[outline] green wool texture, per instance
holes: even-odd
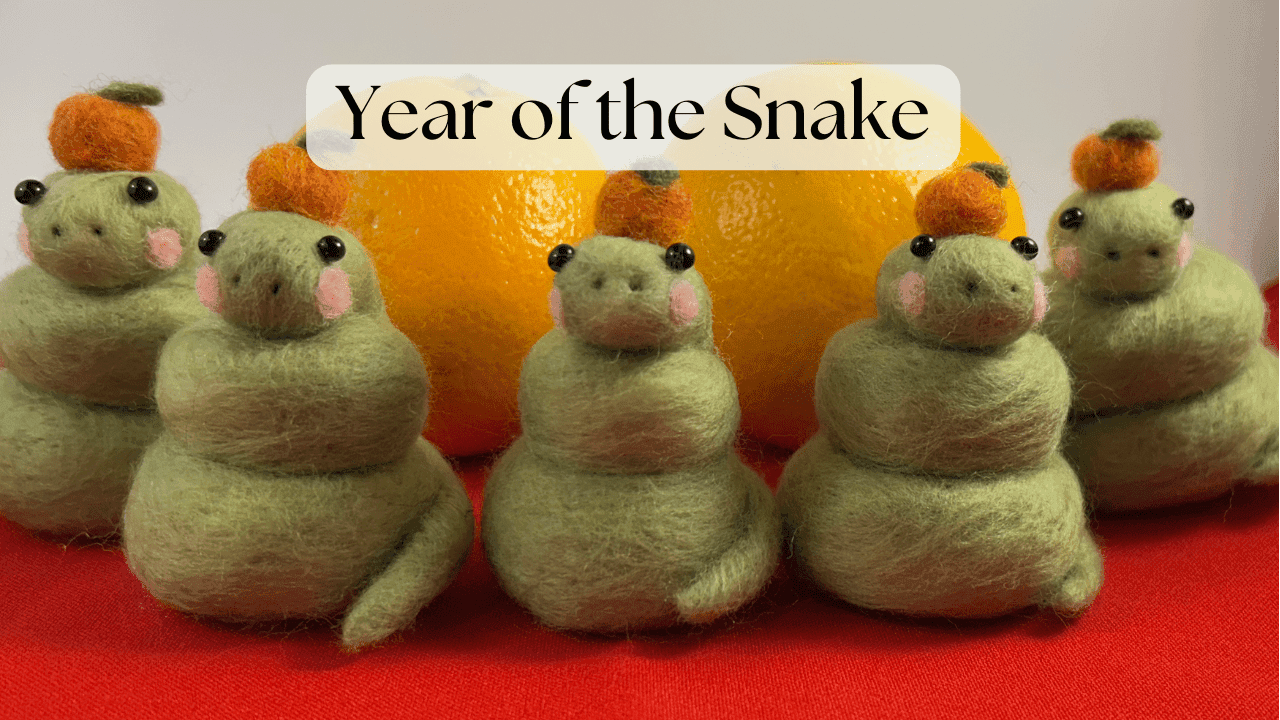
[[[1075,424],[1065,449],[1082,476],[1094,485],[1097,505],[1105,509],[1127,509],[1153,507],[1213,498],[1239,483],[1276,483],[1278,456],[1275,415],[1280,399],[1276,390],[1280,381],[1275,354],[1257,345],[1238,373],[1227,381],[1200,394],[1151,407],[1100,417],[1088,416]]]
[[[371,261],[349,232],[288,213],[250,211],[231,217],[219,229],[221,239],[201,274],[201,292],[218,313],[183,329],[166,345],[157,369],[156,392],[166,431],[144,456],[125,511],[122,536],[130,567],[159,601],[191,613],[236,621],[259,622],[342,616],[342,644],[352,650],[375,644],[404,627],[449,583],[468,553],[475,528],[471,506],[456,475],[437,450],[419,437],[426,415],[428,384],[420,355],[387,318]],[[336,276],[349,292],[335,315],[322,312],[321,291]]]
[[[852,457],[888,468],[941,475],[959,475],[997,468],[1008,470],[1037,467],[1058,447],[1067,418],[1070,389],[1068,373],[1056,349],[1040,334],[1028,333],[1006,346],[986,351],[966,351],[920,342],[878,319],[846,326],[829,341],[820,364],[815,395],[815,409],[832,445]]]
[[[26,266],[0,282],[0,349],[9,372],[30,384],[87,402],[121,408],[154,409],[155,401],[152,392],[156,364],[165,340],[180,328],[207,315],[193,291],[191,273],[175,274],[149,285],[114,291],[87,290],[71,286],[34,266]]]
[[[967,168],[980,172],[987,176],[994,184],[1001,188],[1007,187],[1010,179],[1008,168],[1004,164],[981,162],[968,163]]]
[[[229,218],[218,228],[227,238],[207,263],[218,276],[222,293],[221,315],[232,324],[267,339],[295,339],[313,335],[332,326],[317,308],[314,293],[323,272],[332,267],[342,270],[348,278],[352,298],[351,315],[385,318],[385,308],[373,266],[365,250],[351,233],[341,228],[329,226],[293,213],[276,211],[245,211]],[[325,263],[319,255],[318,244],[324,237],[335,237],[344,245],[345,255],[336,266]]]
[[[113,408],[87,403],[33,387],[18,379],[13,373],[0,371],[0,494],[0,510],[6,518],[28,528],[61,536],[106,536],[116,531],[138,458],[161,431],[161,421],[154,412]]]
[[[822,430],[789,460],[780,479],[778,495],[791,552],[806,575],[839,598],[859,606],[919,616],[992,617],[1037,604],[1071,616],[1087,609],[1102,582],[1101,555],[1088,528],[1081,484],[1059,450],[1070,401],[1070,380],[1061,357],[1044,338],[1030,331],[1037,321],[1038,289],[1034,267],[1005,241],[980,235],[960,235],[936,240],[936,250],[919,257],[908,242],[892,251],[881,268],[877,287],[878,319],[845,327],[827,344],[816,381],[815,401]]]
[[[415,346],[382,315],[356,315],[330,330],[290,342],[266,338],[212,316],[183,330],[166,346],[158,372],[164,379],[156,393],[166,428],[194,454],[240,466],[269,468],[283,472],[332,472],[393,462],[403,456],[418,438],[426,418],[427,375]]]
[[[1099,138],[1104,140],[1127,139],[1138,139],[1156,142],[1162,138],[1162,132],[1153,120],[1134,118],[1136,119],[1123,119],[1112,123],[1102,132],[1098,134]]]
[[[563,307],[563,325],[539,340],[522,366],[520,400],[523,435],[501,456],[486,485],[482,529],[485,551],[503,588],[546,625],[563,630],[610,633],[712,621],[737,609],[759,593],[775,570],[779,549],[779,514],[771,492],[760,477],[740,462],[732,447],[739,420],[736,386],[712,344],[709,294],[697,270],[668,268],[662,247],[625,238],[597,236],[583,240],[556,278],[552,305]],[[696,297],[696,316],[689,315],[690,299]]]
[[[1070,208],[1081,208],[1085,222],[1075,231],[1052,225],[1050,235],[1054,255],[1070,248],[1081,259],[1074,278],[1069,278],[1055,265],[1045,273],[1051,303],[1042,330],[1061,351],[1074,375],[1074,408],[1079,414],[1180,399],[1210,389],[1232,377],[1257,345],[1265,323],[1266,307],[1249,274],[1233,261],[1208,247],[1196,246],[1185,268],[1177,267],[1177,248],[1188,228],[1169,208],[1179,194],[1157,183],[1148,188],[1106,193],[1077,193],[1065,200],[1053,217]]]
[[[1073,194],[1060,205],[1050,230],[1054,266],[1044,274],[1050,289],[1050,308],[1042,330],[1063,354],[1074,381],[1073,422],[1065,449],[1099,508],[1113,510],[1155,507],[1215,497],[1240,483],[1275,483],[1279,426],[1276,397],[1276,358],[1259,344],[1267,312],[1253,279],[1229,257],[1190,241],[1191,222],[1174,211],[1180,195],[1155,182],[1143,189]],[[1064,227],[1055,219],[1074,207],[1083,217],[1077,227]]]
[[[936,248],[926,259],[913,255],[908,244],[900,245],[888,254],[877,277],[876,304],[880,321],[930,345],[976,349],[988,349],[1003,346],[1022,336],[1035,322],[1035,276],[1027,274],[1027,262],[1006,242],[977,234],[937,239]],[[902,279],[909,273],[915,273],[922,281],[926,300],[918,314],[914,315],[904,309]],[[959,243],[955,238],[967,238]]]
[[[419,609],[446,585],[470,547],[471,507],[446,461],[422,439],[395,463],[353,471],[324,474],[285,474],[234,466],[196,456],[167,431],[145,454],[129,498],[123,532],[129,566],[152,594],[165,604],[185,612],[241,622],[266,622],[297,618],[330,618],[361,604],[368,609],[345,618],[343,642],[350,648],[371,644],[412,622]],[[417,572],[405,573],[403,567],[417,567]]]
[[[157,87],[150,85],[138,83],[130,83],[115,81],[95,93],[97,95],[106,99],[135,105],[148,106],[153,106],[162,104],[164,100],[163,92]]]
[[[843,600],[863,607],[913,615],[970,618],[993,617],[1031,605],[1047,606],[1069,616],[1086,610],[1098,590],[1102,572],[1101,555],[1088,530],[1078,478],[1059,452],[1051,453],[1037,467],[951,478],[892,471],[857,461],[836,450],[822,431],[790,458],[779,493],[795,554],[814,581]]]
[[[157,359],[165,340],[180,327],[205,315],[193,291],[200,220],[194,200],[181,184],[161,172],[57,172],[43,179],[44,194],[24,207],[20,238],[33,263],[0,281],[0,354],[5,390],[0,396],[0,513],[30,529],[61,534],[108,535],[115,532],[133,469],[147,443],[160,431],[152,390]]]
[[[672,169],[656,169],[652,170],[637,170],[636,173],[645,183],[651,186],[664,187],[668,187],[679,179],[679,171]]]

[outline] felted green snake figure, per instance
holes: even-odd
[[[342,176],[315,168],[300,148],[274,145],[258,157],[250,170],[251,203],[258,208],[234,216],[200,238],[200,250],[209,258],[198,274],[198,295],[213,312],[175,335],[165,348],[158,367],[156,393],[166,430],[143,458],[125,510],[123,537],[128,564],[150,592],[165,604],[187,612],[234,621],[258,622],[342,616],[342,645],[351,650],[372,645],[403,628],[448,584],[470,549],[474,524],[470,503],[449,464],[420,435],[427,412],[428,377],[415,347],[387,318],[371,261],[355,237],[336,225],[342,206],[319,208],[294,199],[322,181],[341,182]],[[293,189],[282,197],[263,189],[263,175]]]
[[[60,103],[49,132],[56,156],[68,169],[18,184],[14,195],[23,208],[17,242],[31,263],[0,282],[0,432],[0,514],[30,529],[62,535],[104,536],[115,533],[136,462],[160,428],[152,394],[155,366],[163,343],[175,330],[205,314],[192,293],[200,219],[196,204],[184,186],[154,167],[159,128],[149,111],[134,101],[160,102],[158,89],[114,83],[99,93],[75,95]]]
[[[1211,498],[1243,483],[1277,482],[1277,359],[1259,343],[1266,311],[1256,285],[1244,270],[1225,256],[1190,240],[1193,202],[1158,182],[1157,127],[1150,121],[1124,120],[1081,142],[1073,156],[1073,175],[1083,189],[1066,198],[1053,215],[1048,234],[1054,264],[1045,274],[1052,304],[1042,330],[1064,355],[1074,379],[1073,423],[1065,449],[1098,506],[1104,509],[1138,509]]]
[[[537,342],[523,364],[519,397],[523,434],[497,463],[486,485],[482,532],[485,550],[503,588],[543,623],[555,629],[607,633],[713,621],[745,604],[764,587],[777,565],[779,520],[773,497],[762,479],[740,462],[732,447],[739,420],[736,386],[713,346],[710,299],[688,246],[677,241],[667,247],[628,237],[600,235],[554,249],[548,262],[557,273],[550,301],[557,327]],[[640,212],[655,205],[642,195],[684,192],[678,181],[641,174],[654,190],[637,186],[642,203],[620,202],[611,212]],[[644,226],[670,231],[670,223],[640,218],[631,225],[642,238]],[[601,196],[634,179],[630,172],[612,175]]]
[[[830,340],[821,362],[814,395],[821,431],[790,458],[780,479],[778,497],[784,517],[784,534],[801,569],[819,585],[846,602],[869,608],[919,616],[990,617],[1038,604],[1070,616],[1088,608],[1102,581],[1101,555],[1087,525],[1082,488],[1058,448],[1069,404],[1069,377],[1059,354],[1033,328],[1045,314],[1046,295],[1029,260],[1038,252],[1033,240],[1020,236],[1012,244],[991,236],[1005,222],[999,191],[1008,178],[1002,166],[978,164],[940,176],[920,190],[916,215],[926,233],[896,248],[882,264],[877,283],[878,318],[845,327]]]

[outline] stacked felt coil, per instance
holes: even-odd
[[[756,595],[772,575],[777,562],[779,521],[773,497],[763,480],[739,461],[732,447],[739,421],[736,387],[712,343],[710,297],[694,265],[693,249],[681,242],[690,218],[688,197],[674,172],[627,172],[611,175],[602,192],[597,224],[601,232],[632,233],[634,237],[600,234],[553,250],[549,262],[557,274],[549,302],[557,327],[536,343],[523,365],[520,395],[522,435],[495,466],[486,486],[482,533],[487,555],[504,589],[545,624],[564,631],[621,632],[685,623],[707,623],[733,611]]]
[[[1277,361],[1260,343],[1266,310],[1257,288],[1247,273],[1229,258],[1191,241],[1193,202],[1155,180],[1159,170],[1158,129],[1150,120],[1123,120],[1081,142],[1072,156],[1073,175],[1082,189],[1068,197],[1055,212],[1049,228],[1053,265],[1046,273],[1052,303],[1043,330],[1065,357],[1074,380],[1073,423],[1066,449],[1099,508],[1136,509],[1210,498],[1242,483],[1276,483],[1277,470]]]
[[[24,207],[17,242],[31,262],[0,283],[0,418],[0,514],[30,529],[61,535],[111,536],[117,528],[136,462],[160,429],[151,388],[162,343],[178,328],[206,314],[192,294],[200,220],[195,201],[180,183],[153,168],[159,145],[159,127],[147,107],[163,100],[159,90],[151,86],[113,83],[97,93],[73,95],[58,106],[49,130],[50,147],[65,170],[18,184],[14,196]]]
[[[1036,253],[1035,242],[1023,236],[1009,243],[990,236],[1004,222],[999,190],[1008,179],[1003,166],[975,164],[934,179],[919,192],[917,218],[925,233],[892,251],[880,270],[877,287],[878,318],[846,327],[831,339],[822,358],[814,397],[822,430],[789,460],[779,484],[786,536],[802,569],[821,586],[850,603],[870,608],[925,616],[986,617],[1037,604],[1071,615],[1088,607],[1101,584],[1101,556],[1087,526],[1080,484],[1058,449],[1069,405],[1069,378],[1058,352],[1032,329],[1045,314],[1045,291],[1029,261]]]
[[[248,171],[251,208],[201,236],[200,251],[210,258],[198,273],[198,296],[213,313],[172,337],[159,362],[156,393],[165,431],[143,458],[125,513],[123,536],[128,563],[151,593],[164,603],[187,612],[236,621],[258,622],[343,616],[342,643],[351,650],[370,645],[407,626],[448,583],[468,552],[474,530],[470,504],[450,466],[420,435],[427,413],[428,377],[415,347],[387,318],[372,265],[357,239],[340,226],[346,178],[313,166],[301,147],[271,146],[256,158]]]

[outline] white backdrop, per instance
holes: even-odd
[[[56,103],[76,91],[114,79],[148,81],[163,86],[168,102],[155,110],[165,134],[158,166],[189,186],[200,205],[206,229],[245,206],[244,168],[260,146],[287,139],[303,122],[305,82],[315,67],[331,63],[496,63],[711,62],[788,63],[819,60],[944,64],[960,78],[963,109],[1004,156],[1020,189],[1032,237],[1042,238],[1049,214],[1071,189],[1069,151],[1082,136],[1124,116],[1151,116],[1164,130],[1162,180],[1195,201],[1197,236],[1240,260],[1261,283],[1277,274],[1277,29],[1280,18],[1275,0],[1203,0],[1174,4],[1149,1],[1079,0],[1074,3],[1007,0],[925,0],[892,4],[775,2],[699,3],[661,0],[612,6],[598,1],[475,0],[434,5],[419,2],[193,3],[0,0],[0,211],[0,277],[25,261],[14,242],[20,207],[7,194],[18,181],[55,170],[45,131]]]

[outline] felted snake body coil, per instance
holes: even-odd
[[[1278,461],[1277,358],[1259,343],[1266,311],[1256,285],[1242,268],[1221,254],[1190,241],[1192,201],[1154,180],[1158,170],[1157,129],[1151,121],[1127,120],[1081,142],[1073,159],[1073,173],[1083,189],[1068,197],[1055,212],[1049,231],[1054,264],[1046,273],[1052,303],[1043,330],[1065,357],[1074,379],[1073,423],[1065,449],[1099,507],[1106,509],[1140,509],[1215,497],[1242,483],[1276,483]]]
[[[30,529],[63,535],[108,536],[116,531],[136,462],[161,429],[151,391],[157,358],[166,339],[179,328],[205,314],[194,296],[195,245],[201,222],[194,200],[181,184],[154,168],[158,127],[134,90],[149,104],[160,102],[158,89],[115,83],[99,93],[71,96],[59,106],[49,133],[56,155],[68,170],[20,183],[14,195],[25,206],[18,239],[21,250],[33,262],[0,282],[0,501],[0,514]]]
[[[709,295],[692,262],[692,252],[681,242],[666,248],[629,238],[597,234],[573,247],[561,246],[551,256],[557,275],[550,302],[558,326],[534,345],[522,368],[520,399],[523,434],[496,465],[486,487],[482,529],[485,550],[504,589],[545,624],[564,631],[617,632],[665,626],[680,622],[707,623],[737,608],[757,594],[771,576],[777,563],[779,519],[773,497],[762,479],[740,462],[732,447],[739,420],[736,386],[713,346]]]
[[[1030,330],[1045,313],[1045,291],[1028,260],[1037,250],[1029,237],[1007,242],[984,234],[1000,227],[979,225],[987,174],[1003,180],[1002,168],[979,166],[940,177],[921,190],[917,212],[926,231],[940,225],[939,237],[924,234],[892,251],[880,269],[877,290],[878,318],[846,327],[829,341],[817,376],[815,402],[822,429],[788,461],[778,487],[786,535],[801,568],[821,586],[850,603],[870,608],[921,616],[990,617],[1035,604],[1073,615],[1090,605],[1102,580],[1101,556],[1089,530],[1080,483],[1058,449],[1070,398],[1069,378],[1061,358],[1046,339]],[[944,200],[960,207],[941,222],[928,217]]]
[[[143,458],[124,514],[123,537],[128,564],[150,592],[167,605],[196,614],[252,622],[344,615],[341,641],[352,650],[375,643],[407,625],[449,583],[471,546],[473,522],[470,503],[447,461],[419,436],[427,413],[428,377],[415,347],[387,318],[371,262],[356,239],[342,228],[292,212],[256,209],[235,216],[201,237],[201,251],[211,257],[196,281],[202,301],[215,313],[175,334],[160,359],[155,392],[166,429]]]

